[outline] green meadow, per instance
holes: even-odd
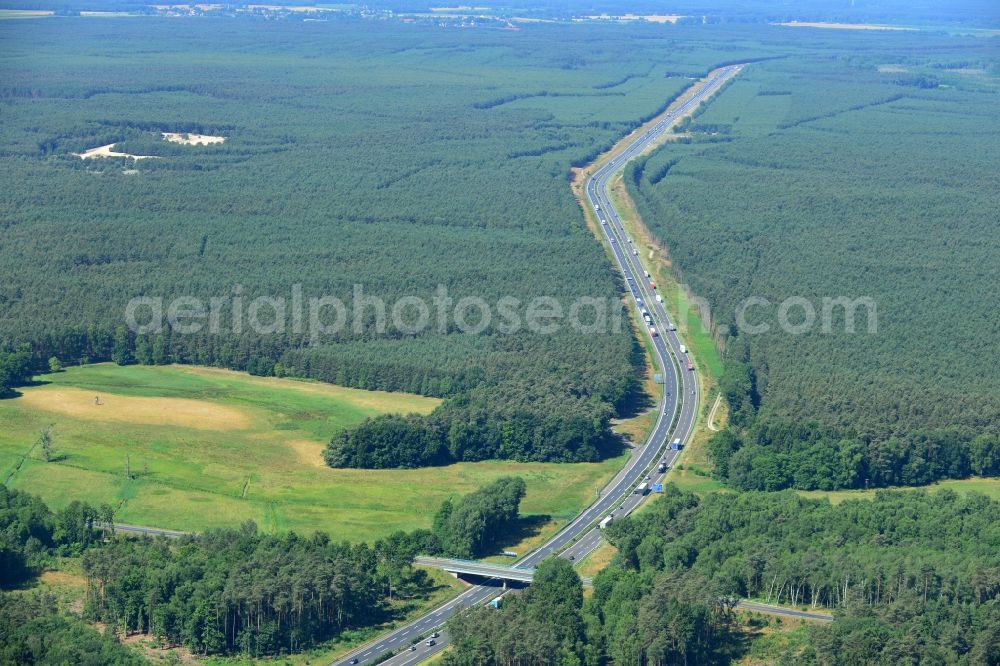
[[[467,493],[505,474],[524,476],[529,488],[521,510],[547,531],[555,529],[593,499],[597,488],[623,463],[620,458],[592,464],[481,462],[412,470],[331,469],[322,462],[322,449],[333,433],[381,413],[428,413],[439,401],[409,394],[365,391],[306,381],[256,377],[224,370],[185,366],[125,366],[98,363],[40,377],[38,385],[24,388],[20,397],[0,401],[0,472],[8,485],[41,495],[52,507],[61,507],[76,499],[113,505],[117,522],[192,531],[230,526],[252,519],[264,530],[327,531],[335,538],[366,542],[397,531],[429,526],[439,503],[449,496]],[[54,449],[53,461],[46,462],[34,442],[45,427],[51,427]]]

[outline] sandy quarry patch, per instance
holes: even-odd
[[[834,29],[853,30],[877,30],[900,31],[914,31],[917,29],[904,27],[870,24],[858,24],[846,23],[824,22],[809,22],[791,21],[787,22],[776,23],[775,25],[790,27],[804,27]]]
[[[187,145],[209,145],[223,143],[227,138],[223,136],[203,135],[199,134],[162,132],[161,135],[167,141]]]
[[[81,153],[73,153],[83,159],[92,159],[101,158],[122,157],[131,158],[136,160],[149,159],[159,159],[159,157],[153,156],[136,155],[118,152],[111,150],[115,144],[113,143],[93,148]]]
[[[78,418],[97,421],[176,426],[215,431],[236,430],[249,428],[251,420],[247,414],[235,408],[198,400],[178,398],[127,396],[99,392],[101,405],[95,404],[95,392],[73,388],[56,388],[42,387],[35,389],[27,389],[18,400],[39,409]]]
[[[296,439],[287,442],[288,446],[295,454],[299,461],[313,467],[320,468],[326,467],[323,455],[324,445],[313,441],[308,440]]]

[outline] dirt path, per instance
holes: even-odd
[[[707,425],[710,430],[718,432],[721,429],[715,426],[715,420],[716,412],[721,404],[722,398],[721,392],[717,397],[709,414],[707,420]]]
[[[5,484],[9,484],[21,469],[24,463],[31,455],[37,445],[37,441],[31,445],[31,446],[26,453],[23,454],[17,464],[4,481]]]

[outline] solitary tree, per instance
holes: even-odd
[[[62,367],[61,363],[57,357],[53,356],[48,359],[48,365],[51,373],[61,372],[63,368]]]
[[[52,434],[51,435],[52,428],[50,426],[42,429],[39,433],[37,444],[41,449],[44,462],[51,462],[54,455],[53,449]]]

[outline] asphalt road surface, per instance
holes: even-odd
[[[741,600],[737,605],[738,609],[746,611],[755,611],[769,614],[816,621],[827,622],[833,621],[833,616],[827,613],[804,611],[762,603],[745,600]]]
[[[190,533],[185,532],[160,528],[132,525],[119,523],[115,523],[113,527],[115,531],[152,536],[163,536],[171,538],[179,538]],[[95,528],[102,528],[102,523],[94,523]]]
[[[683,103],[670,110],[659,122],[634,137],[628,147],[595,172],[586,183],[587,199],[599,218],[602,230],[630,290],[634,307],[648,309],[657,333],[652,339],[656,360],[664,379],[665,396],[658,408],[659,416],[649,440],[634,450],[628,463],[602,491],[599,498],[547,542],[515,563],[514,567],[532,568],[553,554],[578,561],[598,547],[602,539],[597,523],[606,516],[623,517],[632,512],[648,496],[634,492],[639,483],[660,483],[664,474],[657,471],[657,463],[664,461],[669,469],[680,452],[667,447],[674,439],[687,440],[695,424],[699,395],[695,373],[687,370],[688,359],[663,306],[655,300],[656,290],[652,288],[606,191],[610,179],[623,170],[628,161],[646,150],[675,123],[692,112],[741,69],[741,64],[719,69]],[[393,666],[410,666],[444,649],[448,643],[447,634],[440,629],[448,618],[463,608],[488,602],[504,592],[501,581],[489,581],[469,587],[463,594],[414,621],[359,648],[332,665],[367,664],[389,651],[400,653],[381,663]],[[441,633],[438,637],[429,638],[435,632]]]

